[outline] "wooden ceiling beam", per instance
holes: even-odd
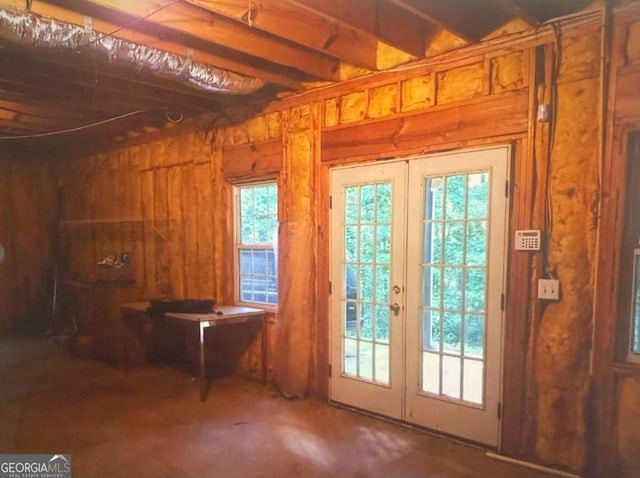
[[[42,103],[46,103],[52,108],[58,108],[62,110],[68,110],[81,111],[89,117],[110,116],[131,110],[135,103],[126,103],[120,98],[110,95],[101,94],[95,91],[89,96],[81,88],[69,87],[69,85],[63,85],[24,74],[21,81],[0,77],[0,95],[5,98],[13,96],[37,98]]]
[[[439,27],[435,24],[422,18],[418,17],[387,0],[360,0],[338,1],[314,0],[287,0],[288,3],[299,6],[325,16],[329,19],[335,19],[360,31],[375,36],[380,40],[401,50],[420,58],[424,57],[428,41],[434,36]]]
[[[493,31],[511,19],[510,15],[506,13],[488,0],[479,1],[457,0],[390,0],[396,5],[420,17],[437,24],[466,40],[473,43],[477,42],[489,33]]]
[[[3,120],[0,120],[0,136],[15,136],[32,134],[34,130],[22,128],[17,126],[11,122],[7,122]],[[0,142],[0,148],[2,145]]]
[[[509,3],[513,3],[519,10],[538,20],[539,24],[554,18],[577,12],[586,7],[593,2],[589,0],[564,0],[560,1],[540,0],[536,1],[528,0],[509,0]]]
[[[502,10],[514,17],[520,18],[532,26],[536,26],[540,24],[542,20],[530,11],[524,8],[513,0],[493,0]]]
[[[138,109],[144,109],[144,106],[132,104],[117,103],[113,104],[99,94],[90,94],[92,95],[78,94],[62,93],[55,96],[55,99],[64,101],[64,106],[61,111],[69,110],[76,111],[82,111],[87,104],[91,104],[92,112],[84,111],[84,118],[78,118],[75,124],[87,124],[118,116],[132,111]],[[165,115],[160,111],[151,111],[131,116],[132,120],[145,124],[152,122],[162,122],[166,121]],[[65,129],[68,125],[61,122],[55,122],[50,125],[50,130],[56,130]],[[38,95],[41,101],[48,104],[50,100],[50,95],[44,96],[37,91],[33,94]],[[61,92],[68,90],[60,85],[53,85],[54,89]],[[4,85],[7,80],[0,79],[0,86]],[[54,108],[57,103],[51,103],[50,108]],[[33,83],[32,79],[27,76],[26,80]],[[184,112],[185,115],[192,115],[193,113]],[[99,109],[95,110],[97,104]],[[107,110],[107,105],[110,105]]]
[[[339,61],[331,57],[278,38],[195,6],[173,0],[147,0],[143,2],[124,0],[86,0],[77,4],[90,5],[122,14],[121,20],[117,23],[122,26],[129,24],[128,28],[144,32],[147,25],[154,25],[162,29],[188,35],[214,45],[218,45],[281,65],[299,70],[317,78],[334,81],[339,80]],[[131,24],[132,19],[140,19],[139,23]],[[104,16],[113,17],[105,11]]]
[[[17,114],[24,115],[47,119],[60,119],[70,121],[84,121],[96,117],[96,111],[89,115],[85,112],[79,111],[74,108],[71,111],[68,107],[53,107],[52,105],[44,103],[36,103],[32,101],[22,102],[12,101],[0,93],[0,110],[13,112]]]
[[[19,91],[11,91],[0,87],[0,103],[0,107],[9,110],[54,118],[59,117],[75,120],[87,121],[116,115],[124,111],[124,104],[119,105],[104,101],[99,102],[64,94],[44,94],[42,90],[33,90],[28,95]],[[0,78],[0,86],[2,81]]]
[[[302,88],[300,81],[288,75],[260,68],[253,65],[191,47],[191,55],[194,61],[235,72],[246,76],[259,78],[269,83],[276,84],[294,90],[298,90]],[[121,28],[114,36],[138,44],[142,44],[182,56],[189,56],[189,47],[184,45],[131,29]],[[46,3],[39,0],[34,0],[31,5],[30,11],[39,15],[56,19],[60,21],[80,26],[84,26],[84,15],[73,10],[59,6],[50,2]],[[120,27],[112,23],[98,19],[92,19],[92,29],[104,34],[112,32]],[[24,0],[0,0],[0,6],[8,7],[16,9],[24,8]],[[73,2],[57,2],[61,3],[70,4]]]
[[[50,58],[27,58],[27,61],[15,54],[13,59],[5,55],[1,55],[0,71],[6,72],[0,76],[6,78],[14,78],[20,75],[27,75],[46,84],[53,84],[62,89],[74,89],[79,93],[87,94],[94,90],[110,93],[113,100],[119,103],[158,108],[179,105],[187,109],[196,109],[204,112],[216,106],[213,96],[199,93],[188,90],[183,93],[170,90],[133,78],[122,78],[108,72],[103,69],[97,70],[79,63],[72,63],[59,64],[52,62]],[[37,61],[43,59],[47,61]]]
[[[80,124],[80,122],[74,122],[64,119],[43,118],[20,113],[0,108],[0,121],[7,125],[15,125],[15,126],[36,131],[47,131],[53,129],[72,127]]]
[[[377,70],[377,55],[378,39],[370,34],[356,29],[336,18],[326,16],[293,2],[285,0],[262,0],[258,3],[249,3],[245,0],[186,0],[187,2],[244,24],[252,28],[256,28],[275,35],[283,36],[296,43],[355,65],[372,70]]]

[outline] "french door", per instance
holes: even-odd
[[[503,289],[506,210],[505,186],[509,151],[507,146],[476,151],[466,151],[409,160],[333,170],[331,174],[332,209],[331,214],[331,358],[332,362],[331,395],[332,400],[493,446],[498,444],[498,417],[502,340],[501,298]]]

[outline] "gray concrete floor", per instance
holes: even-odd
[[[311,400],[286,400],[266,386],[238,378],[222,378],[212,383],[206,403],[199,402],[197,382],[190,376],[172,367],[146,367],[122,371],[98,362],[70,357],[61,346],[39,339],[0,339],[0,453],[71,453],[74,478],[163,477],[427,477],[431,478],[500,477],[534,478],[548,475],[488,459],[482,450]]]

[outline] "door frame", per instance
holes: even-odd
[[[523,142],[519,140],[489,143],[466,147],[457,148],[445,151],[436,151],[427,153],[402,155],[401,151],[397,157],[387,159],[383,158],[345,164],[322,164],[325,196],[322,202],[325,228],[327,238],[325,251],[326,264],[323,264],[327,288],[320,287],[319,291],[329,292],[328,284],[332,277],[331,256],[332,247],[331,242],[331,213],[330,209],[331,183],[331,172],[336,169],[350,169],[373,164],[382,161],[391,163],[402,162],[407,162],[427,157],[431,158],[453,154],[507,148],[505,195],[506,199],[504,225],[504,242],[502,280],[503,297],[502,320],[500,335],[499,383],[498,398],[500,406],[498,422],[497,447],[479,444],[488,448],[496,448],[499,452],[503,446],[503,436],[505,432],[505,393],[506,362],[508,350],[506,342],[508,331],[507,313],[509,309],[509,282],[512,253],[511,249],[512,243],[510,239],[513,226],[512,215],[514,195],[512,193],[514,158],[518,156],[522,157]],[[329,372],[326,382],[327,398],[328,402],[340,406],[345,405],[332,400],[331,386],[333,338],[333,318],[330,294],[325,294],[326,301],[323,300],[327,319],[327,364]],[[431,429],[412,424],[404,420],[397,420],[403,424],[413,426],[447,436],[454,436],[445,432]],[[378,415],[365,409],[355,409],[365,413]],[[403,308],[407,300],[403,298]]]

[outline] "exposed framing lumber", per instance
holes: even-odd
[[[94,0],[78,3],[77,8],[82,8],[83,4],[101,8],[92,10],[101,19],[116,12],[121,14],[118,24],[123,27],[133,19],[140,19],[163,7],[167,7],[145,20],[130,26],[136,30],[145,30],[150,25],[165,31],[172,31],[192,36],[210,44],[219,45],[259,58],[263,58],[274,63],[299,70],[318,78],[335,81],[339,79],[339,61],[330,57],[308,49],[297,47],[293,44],[264,33],[192,5],[181,3],[172,4],[172,0],[151,0],[143,2],[133,2],[126,0]]]
[[[288,0],[288,2],[310,10],[316,14],[324,15],[329,19],[336,19],[361,31],[375,36],[381,40],[401,50],[420,58],[424,57],[427,40],[435,34],[438,26],[419,18],[387,1],[356,0],[327,2],[322,0]]]
[[[396,157],[399,151],[419,153],[430,151],[430,145],[442,149],[443,145],[456,144],[474,139],[522,134],[527,131],[528,117],[527,113],[528,99],[527,89],[514,94],[495,95],[482,100],[454,105],[449,105],[426,112],[370,122],[362,122],[337,128],[325,130],[322,135],[322,161],[343,163],[375,158]],[[499,122],[492,121],[496,118],[500,118]]]
[[[324,100],[364,89],[370,89],[430,72],[445,71],[459,66],[463,66],[483,61],[485,56],[497,56],[553,42],[553,31],[550,26],[545,25],[535,30],[531,30],[470,45],[463,48],[415,63],[408,67],[355,78],[349,80],[304,92],[284,98],[266,108],[265,112],[278,111],[301,104]],[[594,10],[572,18],[563,20],[560,25],[564,28],[595,27],[600,23],[600,11]]]
[[[532,26],[536,26],[541,23],[541,19],[530,11],[524,8],[513,0],[493,0],[500,8],[514,17],[520,18]]]
[[[508,21],[510,16],[487,1],[479,2],[442,1],[434,0],[427,2],[416,0],[390,0],[396,5],[426,20],[437,24],[470,42],[476,42],[489,33]]]
[[[240,178],[248,176],[272,176],[278,173],[282,167],[282,142],[280,138],[258,143],[253,143],[224,149],[223,162],[224,178]]]
[[[52,129],[77,126],[83,120],[77,120],[75,121],[64,118],[55,118],[39,116],[32,114],[14,111],[0,107],[0,119],[8,124],[14,123],[16,126],[23,127],[21,126],[28,127],[42,131],[46,131]]]
[[[205,96],[185,94],[181,92],[171,91],[159,86],[146,83],[140,80],[130,81],[104,71],[94,72],[82,65],[69,63],[64,66],[50,62],[31,61],[26,63],[15,55],[11,60],[3,54],[0,66],[0,78],[7,75],[15,77],[19,74],[23,81],[30,79],[32,85],[53,88],[54,94],[68,87],[73,94],[83,93],[88,95],[94,92],[104,92],[111,95],[107,100],[121,103],[129,111],[132,106],[154,108],[161,108],[174,104],[179,104],[185,109],[208,111],[219,104],[212,99]],[[65,66],[75,70],[73,75],[69,75],[69,71]]]
[[[373,70],[377,69],[377,37],[355,29],[337,19],[319,15],[311,10],[294,2],[279,0],[262,0],[258,3],[249,4],[244,0],[186,0],[190,3],[255,28],[277,35],[285,34],[288,39],[299,44],[358,66]]]
[[[238,61],[192,47],[191,56],[194,61],[214,66],[257,78],[294,90],[300,89],[301,85],[299,81],[286,75],[256,67],[252,65]],[[174,42],[141,32],[126,28],[118,29],[115,36],[134,43],[143,44],[182,56],[189,56],[188,47]],[[36,14],[80,26],[84,25],[84,16],[80,13],[55,5],[38,0],[34,0],[31,5],[30,11]],[[98,19],[92,19],[92,28],[101,33],[107,34],[119,28],[119,26],[109,22]],[[24,8],[24,0],[0,0],[0,6],[18,9]],[[67,4],[72,2],[60,1]]]
[[[616,382],[620,375],[618,343],[620,278],[620,254],[612,252],[621,250],[624,232],[625,200],[627,196],[627,150],[628,133],[640,130],[640,110],[633,110],[640,92],[633,84],[633,77],[640,78],[640,71],[634,73],[634,68],[626,66],[625,50],[628,22],[640,20],[640,9],[637,5],[613,9],[611,37],[609,47],[610,56],[607,98],[605,154],[606,161],[603,166],[601,181],[601,196],[596,269],[593,333],[594,337],[591,368],[592,378],[590,413],[594,417],[587,444],[587,477],[613,476],[614,472],[620,472],[618,451],[616,445],[616,430],[617,408],[620,397],[616,396]],[[640,370],[637,366],[625,367],[625,372],[640,376]]]

